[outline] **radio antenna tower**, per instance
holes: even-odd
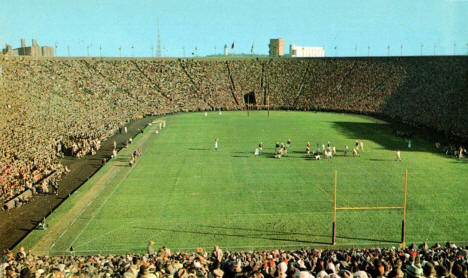
[[[159,20],[158,18],[157,25],[157,44],[156,57],[161,57],[161,48],[160,35]]]

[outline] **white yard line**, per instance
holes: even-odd
[[[97,210],[86,224],[82,230],[78,234],[75,238],[70,245],[71,247],[76,242],[89,225],[100,212],[101,210],[110,198],[120,186],[126,179],[128,176],[136,166],[138,164],[139,160],[137,160],[134,166],[130,168],[130,169],[120,181],[110,194],[107,197],[103,203],[99,206]]]

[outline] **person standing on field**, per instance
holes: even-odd
[[[399,150],[396,152],[396,159],[397,161],[401,161],[401,154]]]

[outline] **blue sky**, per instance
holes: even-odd
[[[160,33],[163,56],[184,56],[191,56],[196,46],[201,56],[222,52],[224,45],[235,42],[234,53],[249,53],[253,43],[255,53],[267,55],[269,38],[284,38],[286,46],[293,44],[304,46],[324,46],[327,56],[367,56],[370,45],[370,56],[386,56],[390,45],[390,55],[399,55],[403,44],[403,55],[420,55],[422,43],[424,55],[433,55],[435,43],[437,55],[452,55],[455,49],[457,55],[466,55],[468,51],[468,0],[403,0],[381,1],[331,0],[326,1],[304,0],[254,0],[250,1],[194,0],[165,1],[161,0],[19,0],[12,1],[2,0],[0,4],[0,45],[7,43],[19,48],[21,38],[25,38],[28,46],[35,37],[40,45],[57,45],[57,55],[66,57],[68,44],[72,56],[87,56],[87,46],[91,56],[99,56],[99,47],[102,47],[102,56],[119,56],[119,47],[122,46],[122,56],[151,56],[157,45],[157,20],[160,24]]]

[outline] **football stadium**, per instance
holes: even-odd
[[[180,252],[193,252],[200,248],[210,249],[214,244],[231,251],[275,249],[294,250],[305,248],[346,248],[402,246],[405,242],[433,244],[439,242],[466,243],[467,213],[466,193],[467,161],[451,141],[440,141],[424,132],[428,127],[435,131],[431,135],[454,140],[467,135],[465,106],[443,104],[447,87],[453,99],[463,99],[466,94],[467,57],[451,57],[280,59],[248,59],[215,61],[199,59],[143,60],[127,59],[36,59],[3,57],[3,74],[7,96],[3,100],[3,116],[10,119],[3,123],[18,137],[28,138],[29,147],[8,145],[19,157],[28,157],[29,151],[51,162],[34,168],[31,187],[29,176],[16,177],[17,187],[2,187],[9,192],[3,203],[22,206],[25,191],[37,195],[46,194],[65,199],[45,220],[37,220],[43,228],[32,231],[18,245],[38,255],[79,255],[145,253],[149,242]],[[87,156],[100,168],[67,198],[58,186],[56,195],[51,193],[62,178],[73,175],[73,170],[60,162],[64,155]],[[116,144],[110,136],[119,136],[118,153],[105,153],[103,159],[92,158],[102,144]],[[37,116],[54,123],[35,130],[34,125]],[[406,241],[402,238],[402,219],[406,220],[405,231]],[[132,126],[143,122],[142,129]]]
[[[0,245],[2,249],[0,277],[256,277],[304,278],[431,277],[467,277],[468,267],[468,151],[468,55],[349,57],[273,57],[258,55],[180,58],[110,57],[54,57],[14,54],[7,48],[1,56],[0,142]]]

